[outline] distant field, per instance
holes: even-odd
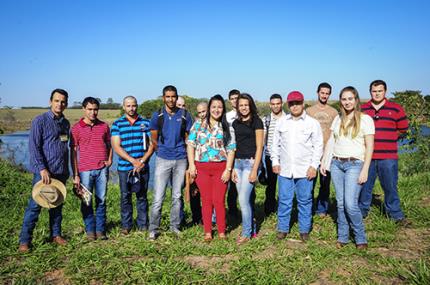
[[[31,122],[33,118],[40,114],[47,111],[47,109],[0,109],[0,129],[2,129],[7,133],[22,130],[26,130],[30,128]],[[117,110],[100,110],[99,114],[99,118],[104,121],[110,124],[120,115],[120,110],[116,109]],[[65,114],[66,118],[73,124],[81,118],[83,114],[81,109],[66,109]]]

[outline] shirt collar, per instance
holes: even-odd
[[[287,115],[286,114],[282,109],[281,114],[281,116],[279,118],[274,116],[275,115],[271,112],[270,114],[271,118],[271,120],[276,120],[282,118],[282,117]]]
[[[92,125],[86,123],[84,120],[84,118],[81,118],[79,122],[79,124],[81,127],[90,126]],[[96,121],[95,121],[93,126],[94,126],[100,123],[100,122],[97,118]]]

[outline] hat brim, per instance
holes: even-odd
[[[59,197],[54,203],[51,203],[42,198],[39,194],[43,186],[45,185],[42,180],[38,182],[33,186],[32,195],[33,200],[40,206],[44,208],[48,208],[48,209],[57,207],[63,203],[65,201],[66,197],[66,188],[64,184],[60,181],[56,179],[51,178],[51,183],[49,184],[57,189]]]

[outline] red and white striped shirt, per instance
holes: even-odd
[[[77,147],[78,151],[78,168],[79,172],[100,169],[105,166],[104,162],[108,159],[110,144],[110,139],[111,139],[109,126],[104,122],[97,120],[93,126],[86,124],[82,118],[81,120],[72,127],[71,134],[70,147]]]

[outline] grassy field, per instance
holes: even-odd
[[[34,234],[34,249],[28,254],[19,254],[17,250],[19,233],[24,211],[30,194],[31,174],[21,172],[4,161],[0,161],[0,284],[142,284],[152,282],[159,284],[430,284],[430,187],[430,171],[411,177],[401,177],[399,183],[402,206],[413,225],[409,228],[401,228],[384,216],[378,203],[383,197],[378,185],[375,192],[377,201],[365,222],[369,240],[369,250],[358,252],[352,244],[340,250],[335,248],[336,236],[335,209],[332,205],[330,217],[324,218],[315,217],[310,241],[306,244],[299,241],[297,222],[293,225],[291,233],[285,241],[276,240],[276,216],[263,217],[264,188],[257,187],[257,215],[260,226],[259,237],[242,246],[236,245],[235,241],[240,231],[240,221],[229,219],[228,240],[215,240],[209,244],[203,242],[202,228],[198,226],[185,228],[179,240],[166,232],[155,242],[147,241],[147,234],[133,231],[129,236],[121,236],[119,232],[119,190],[117,185],[109,185],[108,196],[108,241],[86,242],[78,201],[69,190],[64,209],[63,232],[69,243],[66,247],[58,247],[48,242],[48,212],[43,209]],[[168,213],[169,201],[163,207],[162,228],[168,229],[169,218]],[[185,210],[190,221],[190,213],[188,205]]]
[[[0,129],[2,129],[7,133],[13,132],[15,131],[26,130],[30,128],[31,122],[34,117],[47,111],[47,109],[0,109]],[[120,116],[120,110],[100,110],[98,118],[110,124],[116,119]],[[72,125],[79,120],[83,115],[82,109],[65,109],[65,115]]]

